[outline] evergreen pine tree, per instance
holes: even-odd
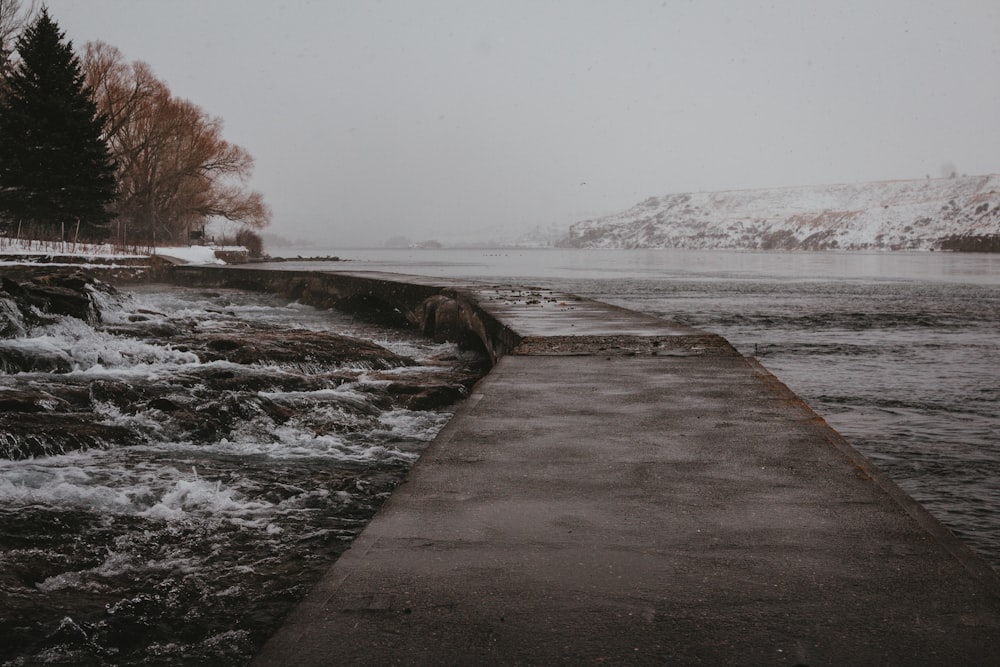
[[[84,82],[79,61],[56,24],[44,8],[37,19],[27,27],[16,43],[19,60],[7,80],[7,94],[0,102],[0,214],[14,229],[26,225],[50,237],[61,235],[69,239],[104,240],[107,236],[106,227],[112,216],[108,209],[115,196],[114,166],[103,133],[104,118],[99,115]]]

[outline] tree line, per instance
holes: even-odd
[[[176,97],[145,62],[128,62],[117,48],[102,42],[87,43],[79,56],[45,8],[23,7],[19,0],[0,0],[0,233],[62,240],[113,241],[120,245],[186,243],[203,231],[205,223],[216,218],[231,221],[253,242],[256,231],[269,224],[271,213],[261,194],[246,187],[255,161],[244,148],[223,139],[223,123],[190,101]]]

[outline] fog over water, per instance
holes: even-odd
[[[840,183],[998,172],[1000,99],[1000,6],[992,0],[845,0],[837,2],[687,0],[579,1],[338,0],[334,2],[238,0],[46,0],[51,14],[77,46],[99,39],[118,47],[128,59],[146,61],[174,92],[224,120],[226,138],[247,148],[258,162],[253,182],[274,208],[274,234],[347,245],[378,244],[396,234],[445,242],[507,238],[538,225],[560,225],[621,211],[650,196],[679,192]]]

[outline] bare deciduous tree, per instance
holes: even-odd
[[[108,119],[106,129],[110,146],[118,164],[119,192],[118,210],[119,224],[125,225],[131,240],[187,242],[191,229],[212,218],[223,218],[253,229],[263,228],[270,222],[270,211],[259,192],[246,190],[245,184],[253,168],[253,159],[246,150],[222,139],[222,119],[209,116],[195,104],[172,96],[166,85],[155,77],[149,67],[141,62],[127,63],[116,48],[100,42],[86,44],[82,66],[99,109]]]
[[[33,0],[25,6],[21,0],[0,0],[0,80],[5,79],[10,71],[12,56],[16,39],[20,33],[30,22],[37,10],[37,0]]]

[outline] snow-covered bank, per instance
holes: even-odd
[[[793,250],[883,250],[992,249],[990,238],[1000,242],[1000,175],[989,175],[807,187],[674,194],[650,198],[622,213],[574,224],[558,245],[565,247]]]
[[[111,244],[98,244],[35,240],[0,237],[0,266],[38,262],[38,258],[74,259],[74,263],[85,263],[91,261],[102,263],[125,262],[160,257],[188,264],[223,264],[228,263],[219,256],[238,256],[247,254],[246,248],[239,246],[206,246],[200,245],[120,248]]]

